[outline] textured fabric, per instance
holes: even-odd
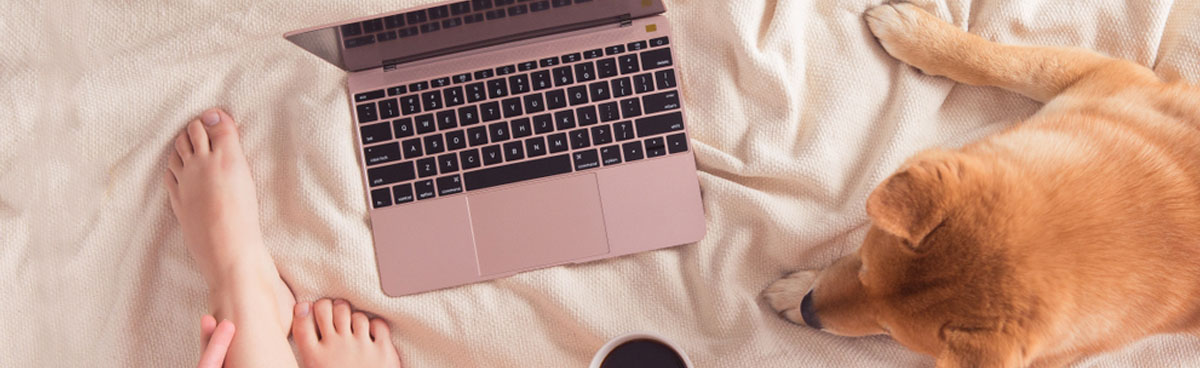
[[[305,0],[283,1],[118,1],[96,2],[11,0],[0,6],[0,112],[0,317],[0,366],[172,367],[193,364],[198,357],[198,319],[205,311],[205,284],[187,253],[160,180],[172,139],[188,120],[209,106],[223,106],[239,121],[258,192],[267,246],[299,300],[338,296],[388,319],[408,367],[583,367],[607,339],[632,330],[654,331],[677,341],[700,367],[789,367],[931,366],[932,359],[910,352],[886,337],[841,338],[785,323],[765,306],[758,294],[768,283],[792,270],[822,267],[859,246],[868,224],[863,205],[870,190],[911,154],[932,146],[956,147],[1009,126],[1040,108],[1036,102],[998,89],[966,86],[924,75],[888,56],[871,36],[860,14],[880,0],[669,1],[667,15],[674,27],[680,77],[698,161],[708,224],[708,236],[697,244],[587,264],[539,270],[495,281],[402,298],[387,298],[380,290],[342,71],[285,42],[281,33],[317,24],[417,5],[424,1]],[[923,0],[922,5],[956,25],[993,40],[1011,43],[1082,46],[1151,66],[1163,77],[1200,81],[1200,2],[1163,0],[1025,1]],[[1086,367],[1200,366],[1200,338],[1180,335],[1154,337],[1080,363]]]

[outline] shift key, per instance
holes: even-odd
[[[636,120],[636,128],[638,137],[643,137],[655,135],[667,132],[678,131],[683,129],[682,113],[678,112],[666,114],[642,118]]]
[[[663,111],[677,109],[680,107],[678,95],[678,92],[673,90],[666,92],[643,96],[644,114],[652,114]]]
[[[412,161],[408,161],[392,165],[374,168],[368,170],[368,178],[371,187],[411,180],[415,178],[414,166]]]

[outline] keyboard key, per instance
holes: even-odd
[[[670,66],[672,65],[672,57],[669,48],[664,48],[641,52],[642,68],[644,70],[650,70],[663,67]]]
[[[355,102],[363,102],[367,101],[381,98],[385,97],[385,91],[381,89],[382,90],[377,90],[368,92],[360,93],[355,95]]]
[[[448,107],[453,107],[461,105],[466,103],[464,95],[463,87],[459,86],[455,86],[457,87],[448,88],[443,91],[445,105]]]
[[[402,141],[402,147],[404,154],[405,159],[411,159],[422,156],[423,152],[421,140],[417,138]]]
[[[356,36],[362,34],[361,24],[357,23],[351,23],[353,24],[348,24],[341,26],[341,32],[343,37],[347,37]]]
[[[440,30],[441,28],[440,24],[435,22],[436,23],[428,23],[420,25],[421,34],[425,34]]]
[[[440,109],[442,105],[441,93],[437,91],[425,92],[427,93],[422,94],[423,106],[426,111],[430,111]]]
[[[652,75],[649,73],[634,76],[633,81],[635,92],[639,94],[649,92],[654,90],[654,84]]]
[[[602,57],[604,54],[603,49],[594,49],[583,52],[583,55],[585,59],[592,59]]]
[[[436,130],[435,119],[433,114],[423,114],[415,117],[415,121],[418,134],[425,134]]]
[[[666,144],[668,149],[671,154],[688,151],[687,139],[684,133],[680,133],[672,135],[666,137]]]
[[[503,158],[500,145],[491,145],[481,149],[483,162],[484,164],[489,166],[497,164],[503,162]]]
[[[595,64],[589,61],[577,64],[574,66],[576,81],[580,82],[584,82],[594,80],[596,76]]]
[[[432,198],[436,197],[433,180],[424,180],[414,183],[414,188],[416,192],[416,196],[418,200],[423,200]]]
[[[599,78],[606,78],[618,75],[618,69],[617,62],[615,58],[607,58],[596,61],[596,72]]]
[[[556,109],[561,108],[567,106],[567,101],[565,91],[561,89],[545,92],[546,100],[546,104],[549,109]]]
[[[569,147],[566,133],[558,133],[547,136],[547,145],[550,153],[556,153],[566,151]]]
[[[486,99],[486,90],[485,86],[483,82],[479,82],[477,83],[473,83],[466,86],[466,95],[468,103],[472,103],[480,101]]]
[[[489,9],[493,7],[491,0],[472,0],[472,4],[474,11],[479,11]]]
[[[577,62],[581,60],[581,54],[579,53],[571,53],[573,54],[569,54],[561,56],[562,63],[564,63],[564,64]]]
[[[637,72],[639,71],[639,67],[637,58],[637,54],[629,54],[618,57],[618,61],[619,69],[622,75]]]
[[[488,69],[480,70],[473,73],[474,78],[477,80],[483,80],[494,77],[494,73],[493,69]]]
[[[401,85],[399,86],[392,87],[387,89],[388,96],[394,96],[404,94],[408,92],[407,87],[408,86]]]
[[[578,126],[587,126],[595,124],[598,122],[597,118],[597,114],[595,106],[588,105],[576,109],[576,113],[578,118]]]
[[[559,155],[534,160],[530,160],[508,165],[474,171],[463,174],[464,183],[467,190],[472,191],[512,183],[572,172],[571,161],[569,155]]]
[[[559,59],[556,57],[549,57],[551,58],[546,58],[539,60],[539,63],[541,67],[545,67],[554,66],[559,64]]]
[[[396,204],[401,204],[411,202],[416,199],[413,193],[413,188],[411,183],[406,183],[404,184],[398,185],[392,188],[392,190]]]
[[[427,18],[426,14],[424,10],[420,10],[416,11],[410,12],[406,14],[406,19],[409,24],[418,24],[426,22]]]
[[[393,99],[383,100],[378,103],[379,115],[379,119],[390,119],[396,117],[400,115],[399,107],[396,99],[394,97]]]
[[[661,156],[666,154],[664,141],[662,137],[656,137],[645,140],[645,149],[647,158]]]
[[[497,9],[495,10],[490,10],[485,13],[487,20],[491,20],[500,19],[506,17],[506,12],[502,9]]]
[[[463,24],[463,18],[452,18],[450,19],[444,20],[440,23],[444,29],[456,27]]]
[[[446,133],[445,137],[446,143],[446,147],[448,151],[455,151],[460,150],[466,147],[467,143],[464,130],[458,130],[452,132]]]
[[[620,119],[620,113],[617,102],[611,102],[598,105],[598,112],[599,118],[601,122],[607,122]]]
[[[532,119],[533,128],[536,134],[543,134],[548,133],[554,131],[554,120],[551,114],[543,114],[539,115],[535,115]]]
[[[529,78],[528,74],[522,74],[514,76],[508,78],[511,92],[511,94],[516,95],[525,93],[530,91]]]
[[[501,118],[502,114],[499,103],[495,101],[491,101],[480,105],[480,114],[484,122],[497,120]]]
[[[470,149],[470,150],[459,152],[460,159],[461,165],[463,170],[472,169],[478,167],[481,165],[480,157],[478,149]]]
[[[641,107],[641,103],[638,98],[634,97],[620,101],[620,109],[623,117],[626,119],[642,115]]]
[[[400,138],[412,136],[414,134],[413,127],[413,122],[411,118],[405,118],[393,121],[393,129],[396,138]]]
[[[658,89],[668,89],[676,87],[675,75],[672,68],[671,69],[663,70],[654,73],[657,84]]]
[[[662,46],[669,44],[669,42],[668,37],[664,36],[664,37],[655,38],[650,40],[649,43],[651,47],[655,47]]]
[[[474,104],[470,106],[466,106],[458,109],[458,116],[461,126],[467,126],[475,124],[479,122],[479,117],[477,108]]]
[[[352,38],[345,40],[345,46],[347,49],[369,45],[374,43],[375,39],[374,35],[367,35],[365,36]]]
[[[517,16],[523,14],[528,13],[528,6],[523,4],[517,6],[508,8],[508,16]]]
[[[605,48],[605,51],[606,55],[614,55],[618,54],[623,53],[625,52],[625,48],[624,45],[616,45]]]
[[[383,18],[369,20],[362,22],[363,33],[372,33],[377,32],[383,30],[384,25]]]
[[[451,194],[459,193],[463,191],[460,175],[453,175],[438,178],[437,181],[438,195],[443,196]]]
[[[644,137],[674,131],[683,130],[683,124],[681,112],[673,112],[673,113],[641,118],[636,120],[636,125],[638,137]]]
[[[449,5],[450,10],[452,15],[460,15],[468,13],[471,11],[470,2],[466,1],[455,3]]]
[[[446,130],[454,128],[458,126],[456,114],[454,110],[445,110],[437,112],[437,121],[439,130]]]
[[[501,101],[501,105],[503,112],[504,118],[509,118],[519,116],[523,114],[522,99],[518,97],[514,97]]]
[[[524,153],[523,146],[521,141],[514,141],[503,144],[503,149],[505,156],[505,161],[512,161],[519,160],[524,158]]]
[[[542,70],[530,74],[532,83],[533,90],[538,91],[543,90],[549,88],[553,86],[549,70]]]
[[[562,66],[564,67],[553,68],[553,75],[555,83],[555,86],[561,86],[573,84],[574,82],[573,74],[570,66]]]
[[[602,163],[606,166],[621,163],[621,158],[620,147],[615,145],[599,148]]]
[[[438,78],[430,81],[431,86],[434,87],[442,87],[446,86],[450,84],[450,78],[448,77],[441,77],[443,78]]]
[[[502,142],[508,140],[510,136],[508,128],[508,124],[503,122],[498,122],[500,123],[495,123],[488,126],[490,137],[491,142],[496,143]]]
[[[429,86],[428,82],[423,81],[421,82],[416,82],[409,85],[409,89],[413,92],[417,92],[425,90],[429,88]]]
[[[535,69],[538,67],[538,63],[535,59],[535,61],[530,61],[524,62],[517,64],[518,70],[519,71],[526,71]]]
[[[516,72],[516,65],[506,65],[495,68],[496,76],[501,76],[514,73]]]
[[[427,157],[416,161],[417,174],[421,178],[437,175],[437,167],[438,163],[434,157]]]
[[[400,98],[400,104],[402,112],[405,116],[415,114],[421,112],[421,106],[418,95],[408,95]]]
[[[388,123],[379,123],[377,124],[365,125],[360,128],[360,137],[363,144],[377,143],[392,139],[392,133]]]
[[[489,98],[494,99],[504,97],[508,95],[508,90],[506,81],[502,78],[487,81],[487,85],[489,96]]]
[[[402,157],[399,144],[393,142],[381,145],[364,148],[364,158],[369,166],[400,160]]]
[[[629,51],[637,51],[642,50],[648,48],[648,45],[646,41],[638,41],[636,42],[629,43],[628,42],[627,47]]]
[[[380,189],[372,190],[371,193],[373,208],[379,208],[386,207],[392,205],[391,190],[388,188],[382,188]]]
[[[427,9],[428,15],[431,20],[435,20],[443,18],[448,17],[450,14],[448,5],[441,5],[443,6],[438,6]]]
[[[572,152],[575,170],[584,170],[599,167],[599,156],[595,149]]]
[[[609,125],[600,125],[591,128],[591,133],[593,141],[593,145],[598,146],[613,142],[613,138],[611,128]]]
[[[537,12],[546,10],[550,8],[550,2],[545,0],[543,1],[539,1],[529,4],[530,10],[532,12]]]
[[[471,73],[464,73],[456,75],[451,79],[457,84],[464,83],[473,80],[472,77]]]
[[[632,122],[628,121],[625,121],[613,124],[613,129],[615,137],[617,141],[623,141],[635,138],[635,134]]]
[[[376,103],[368,103],[366,104],[359,105],[356,107],[357,111],[357,117],[360,124],[374,121],[378,120],[378,115],[376,111]]]
[[[468,141],[471,147],[479,146],[488,143],[487,137],[488,133],[486,127],[481,126],[473,128],[467,130],[467,135]]]
[[[583,104],[589,102],[588,97],[589,92],[587,86],[580,85],[578,86],[574,86],[567,89],[567,96],[569,101],[572,106]]]
[[[418,35],[419,31],[418,27],[407,27],[409,28],[404,28],[397,30],[399,37],[405,38]]]
[[[578,129],[570,132],[570,143],[572,149],[576,149],[585,148],[591,145],[588,129]]]
[[[443,136],[439,134],[435,135],[429,135],[424,138],[425,148],[426,153],[430,155],[440,153],[445,151],[445,145]]]
[[[540,137],[535,137],[525,140],[525,148],[527,156],[531,158],[541,156],[546,154],[546,149],[544,137]]]
[[[639,141],[633,141],[622,145],[622,149],[624,156],[626,162],[632,161],[639,160],[643,158],[644,154],[642,147],[642,143]]]
[[[533,134],[531,123],[529,118],[522,118],[520,119],[512,120],[510,130],[512,133],[513,138],[521,138],[529,136]]]
[[[552,6],[556,8],[564,6],[568,6],[572,4],[571,0],[551,0],[551,2]]]
[[[457,154],[453,153],[449,153],[439,156],[438,157],[438,164],[440,168],[439,171],[443,174],[455,172],[459,170],[458,158]]]
[[[627,96],[633,94],[632,86],[629,77],[624,77],[620,78],[611,80],[611,88],[613,97],[616,98]]]
[[[373,187],[411,180],[415,178],[414,173],[413,164],[412,160],[387,166],[368,169],[368,178],[371,187]]]
[[[574,128],[576,124],[574,112],[570,110],[562,110],[564,111],[559,111],[554,114],[557,130],[562,130]]]
[[[589,84],[590,95],[593,102],[598,102],[606,100],[610,98],[608,86],[609,84],[606,82],[602,81]]]
[[[530,114],[540,112],[545,110],[545,105],[542,94],[538,93],[527,95],[524,98],[525,112]]]
[[[643,96],[642,99],[646,115],[647,114],[652,114],[663,111],[676,109],[680,108],[677,90],[666,92]]]

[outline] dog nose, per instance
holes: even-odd
[[[813,291],[810,290],[803,298],[800,308],[803,321],[809,326],[815,329],[821,329],[822,327],[820,322],[817,316],[813,301]]]

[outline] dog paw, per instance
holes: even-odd
[[[799,271],[791,274],[774,282],[765,289],[762,294],[768,305],[782,317],[795,323],[804,324],[800,311],[800,306],[804,297],[812,288],[817,276],[817,271]]]
[[[888,53],[898,59],[928,72],[927,68],[930,64],[938,62],[938,56],[954,50],[945,50],[954,43],[949,41],[960,35],[961,31],[913,4],[907,3],[896,3],[878,6],[868,10],[865,17],[868,27]]]

